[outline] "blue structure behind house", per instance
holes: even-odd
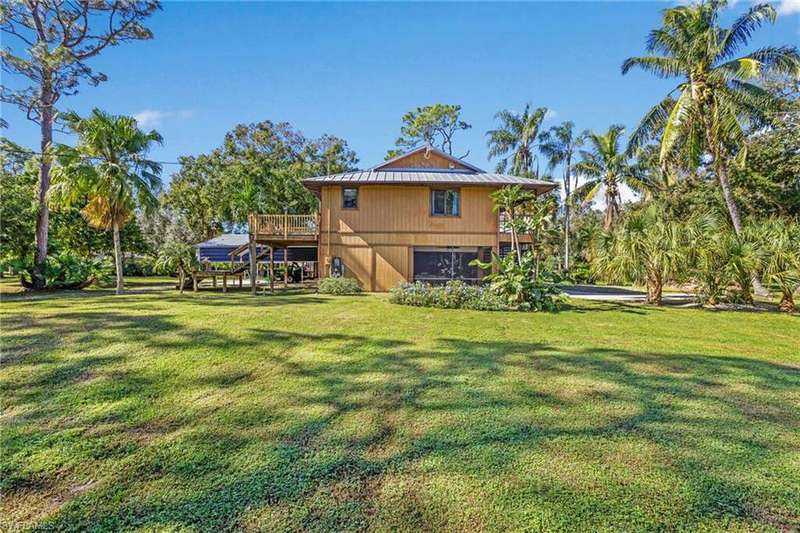
[[[197,256],[200,261],[217,262],[230,262],[232,259],[237,262],[249,262],[249,253],[246,247],[249,238],[247,234],[224,234],[212,239],[196,244]],[[317,246],[312,247],[290,247],[288,253],[289,261],[305,262],[317,261]],[[283,263],[284,249],[276,249],[274,261]],[[230,254],[234,251],[245,246],[242,255],[231,258]],[[258,245],[257,250],[259,255],[268,250],[266,246]],[[266,255],[258,261],[262,262],[268,262],[270,256]]]

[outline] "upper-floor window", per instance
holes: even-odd
[[[441,216],[460,216],[460,195],[458,190],[447,189],[432,190],[431,203],[431,211],[432,215]]]
[[[347,209],[356,209],[358,206],[358,188],[342,188],[342,208]]]

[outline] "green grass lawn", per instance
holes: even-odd
[[[245,292],[183,294],[139,284],[127,295],[117,298],[107,291],[3,297],[0,396],[2,403],[2,527],[29,526],[57,529],[223,530],[418,530],[613,530],[791,530],[800,528],[800,317],[766,313],[740,313],[579,302],[557,314],[498,313],[411,308],[391,305],[384,296],[336,297],[302,294],[252,297]]]

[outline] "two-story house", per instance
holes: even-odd
[[[319,198],[319,212],[314,215],[289,215],[288,223],[267,219],[276,215],[251,216],[251,241],[270,244],[270,232],[273,246],[308,245],[310,240],[317,241],[320,276],[343,275],[357,278],[366,291],[387,291],[401,282],[418,280],[435,282],[453,279],[478,280],[485,274],[468,263],[475,258],[489,260],[491,250],[498,252],[511,236],[504,231],[489,195],[496,189],[510,185],[518,185],[541,194],[554,189],[555,183],[502,174],[490,173],[427,145],[386,161],[369,169],[304,179],[303,184]]]

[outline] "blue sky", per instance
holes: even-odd
[[[484,133],[495,125],[493,115],[500,109],[522,110],[526,102],[552,109],[547,125],[572,119],[579,128],[602,129],[616,122],[633,128],[646,109],[675,84],[639,72],[621,76],[620,65],[627,56],[643,54],[645,36],[659,23],[660,11],[670,4],[653,2],[441,3],[188,3],[168,2],[148,23],[156,36],[152,41],[129,43],[109,50],[91,64],[110,78],[98,87],[83,86],[79,94],[62,100],[60,107],[84,113],[96,106],[116,114],[137,115],[143,124],[161,131],[166,144],[151,155],[171,162],[181,155],[201,154],[217,146],[235,124],[262,120],[287,121],[311,138],[330,132],[347,140],[365,168],[381,160],[398,135],[401,115],[414,107],[437,102],[462,104],[464,117],[474,128],[459,135],[455,143],[458,156],[469,150],[468,161],[490,170]],[[777,25],[764,28],[754,36],[753,47],[768,44],[797,44],[800,39],[800,5],[797,0],[785,0]],[[37,127],[16,110],[4,105],[2,113],[11,126],[6,135],[25,146],[38,146]],[[741,0],[727,10],[731,18],[748,6]],[[165,182],[177,167],[165,166]],[[15,84],[5,73],[4,84]]]

